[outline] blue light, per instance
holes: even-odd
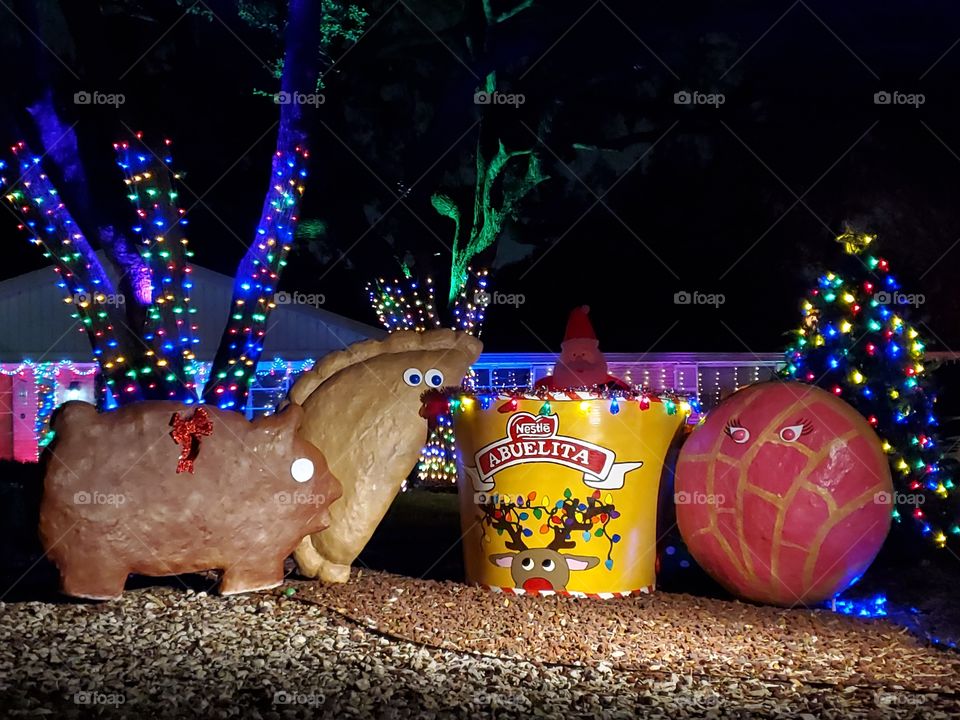
[[[836,612],[841,614],[867,618],[884,617],[888,616],[887,603],[887,597],[883,594],[878,594],[872,598],[861,600],[851,600],[835,598],[831,601],[827,602],[826,606]]]

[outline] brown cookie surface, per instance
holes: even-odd
[[[320,450],[296,436],[304,411],[294,404],[281,413],[249,423],[240,413],[167,401],[152,401],[128,405],[103,414],[87,403],[69,402],[58,411],[53,424],[56,433],[45,477],[39,530],[44,549],[60,570],[62,591],[71,596],[104,600],[121,595],[128,573],[161,576],[214,569],[223,571],[220,592],[227,594],[271,587],[283,580],[283,562],[305,533],[320,532],[329,522],[328,506],[340,496],[340,487]]]

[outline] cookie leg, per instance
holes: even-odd
[[[345,583],[349,580],[351,568],[351,565],[344,565],[332,562],[322,558],[318,571],[317,577],[325,582],[338,583]]]
[[[271,561],[253,563],[248,560],[244,561],[225,570],[221,579],[219,589],[221,595],[227,595],[268,589],[276,587],[282,584],[284,576],[283,562],[271,568]]]
[[[294,552],[294,556],[301,574],[307,577],[320,579],[326,582],[344,583],[349,580],[351,566],[336,563],[321,555],[313,543],[310,536],[306,536]]]
[[[95,600],[107,600],[119,598],[122,594],[129,572],[128,568],[114,564],[104,558],[86,558],[68,557],[57,563],[61,576],[61,590],[64,594],[74,597]]]

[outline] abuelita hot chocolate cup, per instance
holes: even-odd
[[[458,486],[467,581],[503,591],[531,593],[561,593],[605,597],[651,591],[655,588],[657,501],[664,459],[687,414],[683,399],[641,395],[614,399],[594,393],[542,393],[515,397],[452,394],[451,402],[458,452]]]

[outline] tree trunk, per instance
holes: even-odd
[[[205,400],[217,403],[220,407],[242,410],[262,352],[267,319],[274,305],[273,298],[287,253],[292,245],[306,173],[306,150],[307,130],[303,115],[304,109],[314,107],[299,102],[298,97],[315,92],[320,70],[321,25],[323,17],[322,3],[318,0],[290,0],[285,37],[284,67],[281,87],[280,121],[276,149],[272,163],[271,179],[254,240],[238,266],[228,318],[203,395]]]

